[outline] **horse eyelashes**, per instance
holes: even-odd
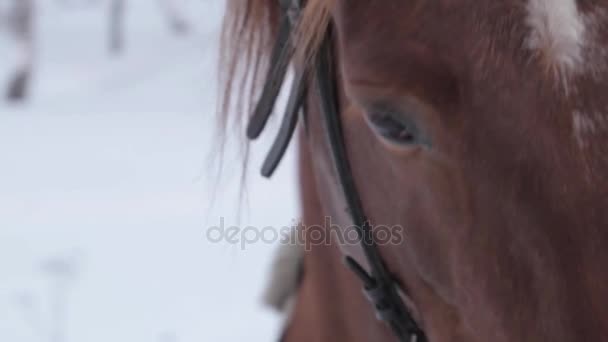
[[[412,120],[405,118],[398,113],[395,113],[391,111],[379,110],[381,111],[371,111],[368,116],[368,121],[375,132],[383,139],[392,144],[408,146],[422,143],[423,140],[416,125]]]

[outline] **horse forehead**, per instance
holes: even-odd
[[[388,33],[394,38],[400,34],[391,31],[403,29],[404,33],[412,31],[437,30],[435,39],[453,40],[458,28],[448,24],[453,33],[441,34],[438,23],[450,16],[465,15],[461,25],[469,25],[475,28],[461,31],[473,35],[479,33],[480,37],[462,37],[458,41],[476,39],[493,40],[487,46],[506,46],[520,51],[512,51],[508,55],[528,56],[522,68],[536,68],[540,70],[547,88],[548,96],[558,97],[571,105],[564,106],[562,115],[571,115],[573,141],[580,146],[587,144],[587,139],[608,128],[606,110],[608,103],[589,86],[580,87],[590,82],[599,86],[595,89],[606,89],[608,82],[608,8],[608,1],[576,0],[505,0],[499,4],[491,0],[448,0],[436,1],[416,0],[391,3],[351,0],[343,2],[339,9],[343,29],[355,32],[348,37],[374,44],[373,48],[359,49],[353,58],[362,58],[369,53],[377,55],[379,50],[398,49],[394,41],[387,45],[379,36],[388,32],[384,28],[390,26]],[[495,44],[515,39],[520,43]],[[369,31],[363,28],[362,22],[369,23]],[[498,26],[490,30],[479,29],[493,25]],[[521,32],[523,36],[514,36],[512,32]],[[491,31],[493,36],[481,37]],[[409,15],[408,11],[416,11],[416,15]],[[360,48],[368,45],[354,44]],[[401,40],[407,40],[406,36],[401,36]],[[484,24],[477,24],[480,19]]]
[[[340,12],[344,13],[351,26],[361,26],[362,22],[377,22],[385,25],[391,24],[392,18],[398,18],[410,30],[414,27],[406,22],[424,20],[424,12],[434,12],[436,17],[431,16],[431,20],[441,20],[440,16],[448,16],[453,14],[455,9],[479,18],[486,16],[497,23],[501,22],[500,18],[491,18],[498,16],[507,16],[513,14],[509,11],[495,11],[500,6],[503,10],[509,7],[526,9],[518,22],[513,22],[514,25],[527,27],[528,35],[522,47],[540,55],[549,66],[559,69],[564,72],[575,71],[583,65],[584,60],[585,46],[592,43],[593,26],[599,22],[598,17],[606,11],[599,6],[587,6],[586,12],[581,10],[579,2],[587,4],[587,0],[505,0],[496,6],[493,1],[475,0],[449,0],[435,1],[415,0],[404,2],[372,2],[357,0],[341,1]],[[424,27],[434,30],[434,25]],[[508,30],[504,30],[503,34],[508,35]],[[407,12],[417,12],[413,16]],[[496,35],[495,39],[501,39],[500,35]]]

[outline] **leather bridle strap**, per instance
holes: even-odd
[[[314,74],[325,133],[330,149],[331,156],[346,203],[348,212],[358,232],[358,237],[371,272],[369,274],[354,258],[346,257],[346,264],[363,281],[365,294],[374,307],[378,319],[387,323],[401,342],[426,342],[426,336],[416,323],[398,292],[399,285],[387,269],[380,255],[378,247],[373,237],[373,230],[364,212],[348,158],[341,124],[333,50],[333,32],[331,26],[326,33],[323,41],[314,59]],[[300,12],[300,0],[280,0],[281,10],[281,19],[278,37],[271,56],[271,65],[262,94],[249,123],[246,135],[253,140],[259,136],[271,114],[293,54],[293,48],[290,43],[291,33]],[[270,177],[280,162],[293,135],[304,100],[307,89],[307,82],[304,71],[300,70],[296,74],[285,114],[277,137],[264,163],[262,174],[266,177]]]
[[[332,35],[331,28],[326,34],[318,52],[316,62],[316,81],[321,110],[326,133],[335,167],[347,206],[348,212],[358,232],[359,240],[372,273],[368,273],[353,257],[346,257],[346,263],[362,281],[364,285],[364,292],[376,311],[378,319],[385,322],[389,325],[400,341],[411,342],[420,342],[427,341],[424,333],[420,330],[399,294],[397,290],[397,284],[388,271],[380,256],[378,247],[373,237],[373,230],[364,212],[347,155],[344,137],[342,130],[336,85],[335,71],[333,68]]]

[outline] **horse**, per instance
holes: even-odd
[[[312,239],[310,227],[326,226],[327,217],[331,218],[333,235],[344,233],[354,224],[344,180],[352,182],[373,233],[381,226],[403,228],[403,238],[374,246],[391,278],[407,317],[421,330],[409,340],[448,341],[608,341],[608,163],[608,0],[383,0],[308,0],[303,4],[290,38],[292,69],[304,72],[302,128],[297,131],[302,211],[300,228],[305,239]],[[282,341],[395,341],[392,326],[376,321],[375,311],[361,292],[359,278],[376,270],[364,244],[332,239],[307,245]],[[223,127],[243,121],[233,113],[251,113],[269,70],[276,69],[272,46],[282,33],[282,10],[278,0],[229,0],[222,39],[224,96],[220,110]],[[331,50],[335,103],[344,148],[335,153],[324,120],[328,112],[319,73],[310,72],[322,59],[317,58],[324,48]],[[350,172],[345,176],[335,168],[341,150],[345,153]],[[355,263],[355,274],[344,265],[345,254]]]

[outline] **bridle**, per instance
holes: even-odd
[[[348,158],[341,125],[333,51],[333,32],[331,26],[327,31],[319,49],[314,57],[314,68],[312,74],[320,104],[326,138],[329,144],[334,165],[347,205],[347,210],[357,230],[359,241],[371,270],[370,274],[356,261],[348,255],[345,259],[346,265],[362,280],[364,293],[373,306],[378,319],[388,324],[398,339],[403,342],[427,342],[426,336],[412,316],[399,293],[400,287],[387,268],[380,255],[378,246],[374,240],[371,226],[366,216],[356,187]],[[281,8],[281,15],[277,40],[271,53],[270,67],[263,90],[247,128],[247,136],[251,139],[256,139],[262,132],[272,112],[293,55],[293,48],[291,44],[292,31],[298,20],[302,9],[300,0],[279,0]],[[306,78],[306,70],[296,70],[286,110],[280,126],[279,132],[262,166],[262,176],[271,177],[282,158],[293,136],[309,87],[313,88]]]

